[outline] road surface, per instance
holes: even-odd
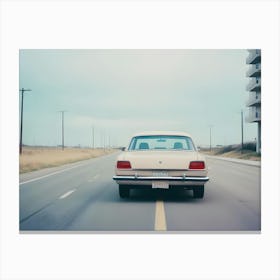
[[[114,163],[118,153],[101,157],[60,167],[48,169],[20,175],[20,216],[19,227],[20,231],[81,231],[104,232],[172,232],[247,231],[261,231],[261,206],[260,167],[235,162],[231,162],[209,157],[208,162],[210,169],[209,174],[210,180],[205,186],[205,199],[194,199],[191,191],[174,192],[163,190],[150,190],[143,191],[133,190],[129,199],[120,199],[118,192],[118,186],[112,179],[114,172]]]

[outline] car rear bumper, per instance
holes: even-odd
[[[118,184],[131,185],[150,185],[155,181],[162,181],[166,182],[170,185],[184,185],[182,186],[189,185],[204,185],[208,180],[209,182],[209,177],[205,176],[201,177],[179,176],[155,177],[156,176],[113,176],[113,180],[115,180]]]

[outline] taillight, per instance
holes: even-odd
[[[118,161],[117,164],[117,168],[122,169],[131,169],[131,165],[129,161]]]
[[[205,162],[203,161],[192,161],[191,163],[190,161],[189,168],[190,169],[205,169]]]

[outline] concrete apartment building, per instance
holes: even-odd
[[[246,106],[249,107],[249,112],[245,119],[248,123],[257,123],[256,151],[259,153],[261,152],[261,49],[249,49],[248,51],[249,53],[246,59],[246,63],[250,66],[246,74],[250,81],[245,89],[249,92],[249,97],[246,103]]]

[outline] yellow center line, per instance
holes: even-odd
[[[155,230],[158,231],[166,231],[167,229],[166,225],[166,221],[164,205],[163,201],[159,200],[161,201],[156,201],[155,219]]]

